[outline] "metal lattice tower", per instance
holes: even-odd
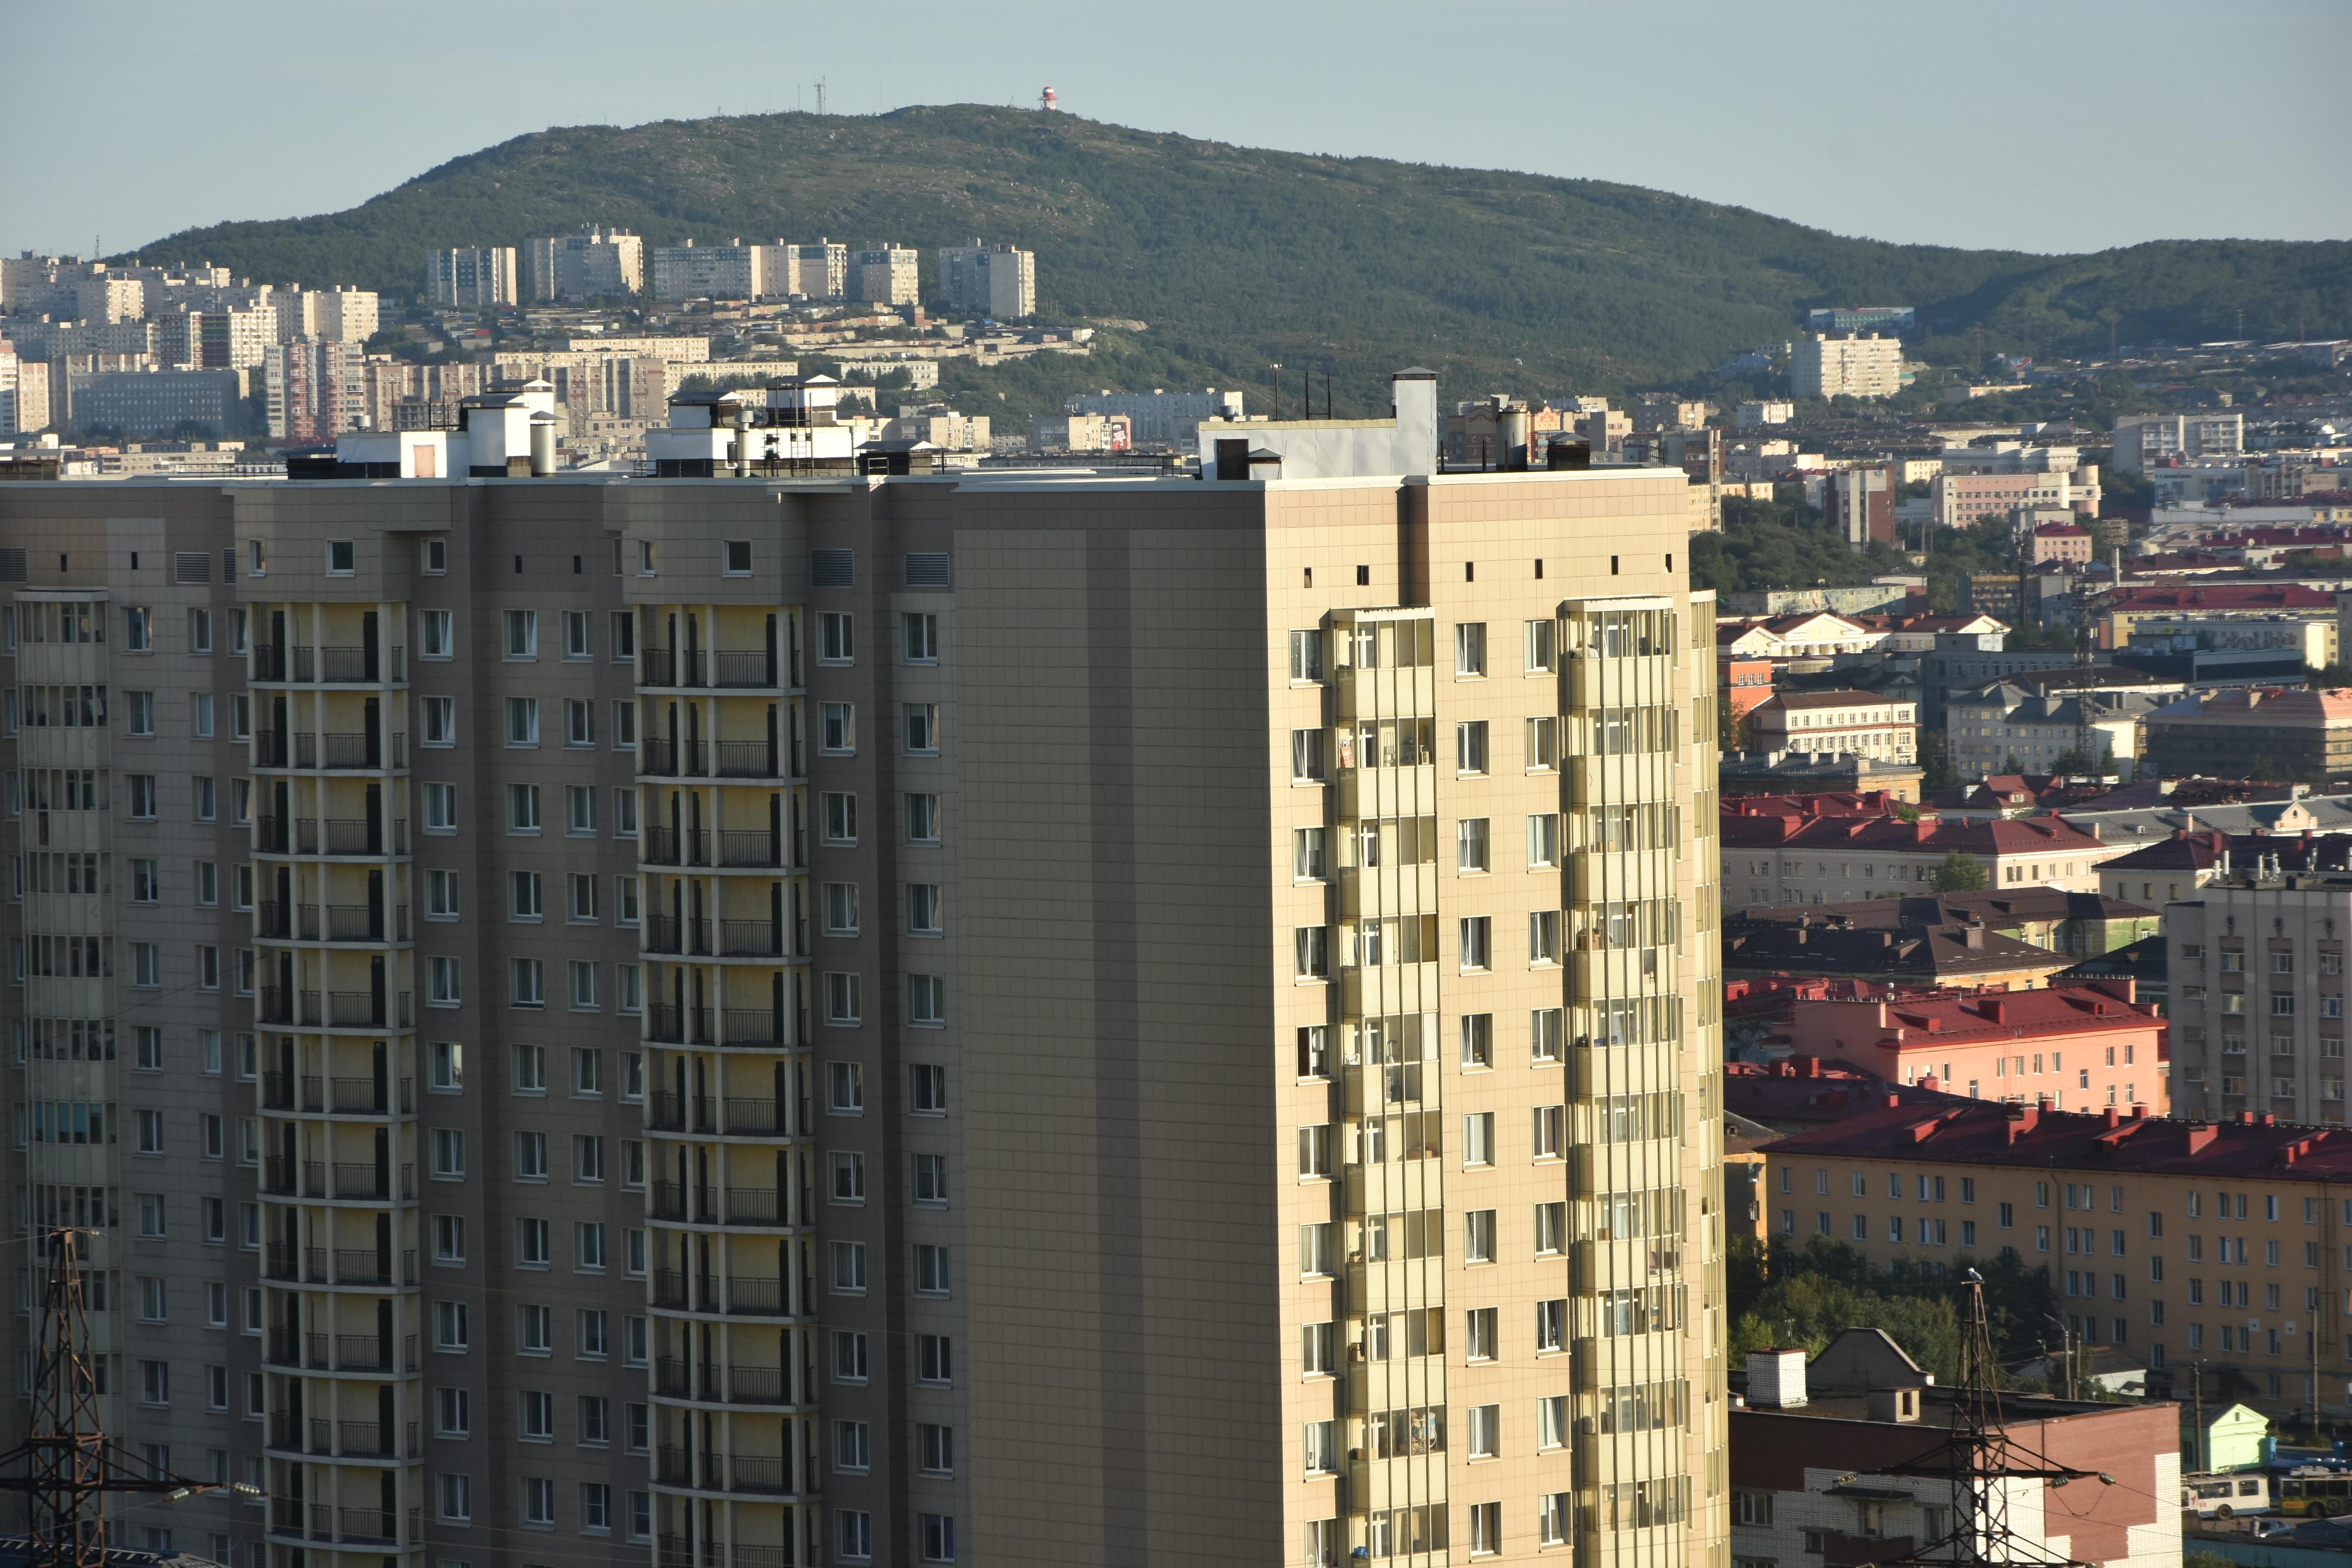
[[[174,1477],[142,1475],[142,1467],[113,1448],[104,1433],[97,1402],[98,1380],[89,1342],[82,1258],[83,1231],[61,1226],[47,1233],[49,1268],[43,1300],[41,1338],[33,1388],[33,1411],[27,1439],[0,1457],[0,1490],[23,1492],[32,1500],[33,1568],[102,1568],[107,1553],[102,1500],[107,1493],[162,1493],[173,1499],[225,1488]]]
[[[1948,1479],[1952,1489],[1952,1526],[1943,1536],[1919,1545],[1910,1556],[1888,1563],[1956,1568],[2092,1568],[2084,1561],[2063,1557],[2020,1536],[2009,1523],[2009,1482],[2020,1479],[2041,1479],[2054,1487],[2090,1478],[2113,1485],[2111,1475],[2061,1467],[2011,1437],[2005,1427],[1980,1274],[1970,1268],[1962,1286],[1962,1338],[1959,1384],[1953,1391],[1951,1426],[1946,1443],[1897,1468],[1893,1472]]]

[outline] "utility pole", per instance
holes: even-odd
[[[1890,1468],[1889,1473],[1948,1479],[1953,1500],[1953,1526],[1939,1538],[1919,1542],[1908,1555],[1881,1562],[1878,1568],[2088,1568],[2077,1560],[2058,1558],[2037,1542],[2026,1540],[2008,1522],[2011,1481],[2040,1479],[2053,1489],[2088,1479],[2113,1486],[2112,1475],[2063,1467],[2011,1436],[2002,1415],[1980,1274],[1968,1269],[1961,1297],[1962,1335],[1959,1384],[1953,1389],[1950,1435],[1943,1446]]]
[[[2200,1473],[2210,1468],[2209,1443],[2202,1417],[2202,1378],[2206,1362],[2200,1359],[2192,1363],[2192,1391],[2193,1418],[2197,1448],[2197,1469]]]
[[[114,1447],[102,1429],[99,1412],[96,1362],[89,1347],[81,1247],[89,1232],[61,1227],[46,1234],[49,1272],[44,1297],[28,1435],[23,1443],[0,1457],[0,1490],[24,1492],[32,1501],[30,1568],[103,1568],[107,1554],[102,1498],[111,1493],[154,1493],[174,1501],[200,1492],[228,1490],[257,1499],[264,1494],[245,1483],[201,1483],[179,1477],[147,1473],[147,1467]]]

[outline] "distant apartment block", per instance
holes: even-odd
[[[591,227],[582,233],[532,239],[527,248],[526,280],[530,298],[535,300],[578,300],[627,296],[638,293],[645,285],[645,258],[643,238],[628,231]]]
[[[1832,332],[1896,332],[1916,325],[1915,307],[1879,306],[1875,307],[1834,307],[1811,310],[1808,313],[1807,327],[1809,331]]]
[[[50,423],[49,396],[49,366],[43,361],[21,359],[4,344],[0,344],[0,436],[34,432],[46,428]]]
[[[2088,465],[2070,471],[1938,475],[1930,484],[1931,516],[1938,525],[1950,528],[1969,527],[1987,516],[2007,517],[2017,508],[2064,508],[2087,517],[2095,516],[2101,494],[2096,468]]]
[[[85,278],[75,285],[75,314],[83,321],[113,322],[138,320],[146,313],[146,286],[141,279],[113,277]]]
[[[518,301],[516,251],[511,246],[436,250],[429,255],[426,271],[427,296],[434,304],[470,309],[512,305]]]
[[[1066,414],[1118,415],[1129,418],[1134,443],[1140,447],[1190,448],[1194,443],[1202,419],[1238,420],[1244,418],[1243,392],[1207,388],[1199,393],[1168,392],[1158,388],[1148,394],[1114,393],[1108,390],[1069,397],[1066,405]]]
[[[1832,526],[1857,551],[1873,542],[1893,543],[1895,539],[1895,502],[1896,487],[1888,465],[1875,464],[1830,473],[1824,486],[1824,509]]]
[[[1018,249],[1008,243],[984,245],[976,238],[971,246],[944,247],[940,252],[940,294],[948,310],[974,312],[997,320],[1020,320],[1035,313],[1035,258],[1033,252]]]
[[[246,376],[229,369],[175,369],[98,374],[85,381],[77,378],[70,394],[72,428],[79,433],[104,432],[130,438],[200,435],[206,437],[243,434],[247,423],[245,412]]]
[[[1738,404],[1735,413],[1735,426],[1740,428],[1750,428],[1791,422],[1794,416],[1794,405],[1787,400],[1762,400]]]
[[[1030,448],[1036,452],[1114,452],[1129,450],[1133,444],[1130,422],[1125,415],[1073,414],[1053,416],[1040,416],[1032,421]]]
[[[380,323],[380,300],[374,291],[340,288],[322,290],[294,289],[277,293],[273,298],[279,340],[284,342],[299,338],[361,344],[378,331]]]
[[[1790,374],[1792,389],[1796,396],[1826,399],[1843,395],[1872,400],[1895,395],[1900,389],[1902,345],[1898,339],[1875,335],[1832,335],[1815,331],[1795,343]]]
[[[849,299],[876,304],[914,304],[919,301],[919,253],[913,249],[887,243],[879,247],[852,252],[849,256]]]
[[[2345,939],[2352,925],[2352,875],[2339,870],[2296,870],[2259,856],[2208,879],[2187,900],[2168,906],[2166,937],[2172,1011],[2173,1104],[2179,1115],[2231,1122],[2340,1123],[2346,1121]]]
[[[705,298],[716,300],[748,300],[756,297],[760,270],[759,247],[735,240],[726,245],[702,246],[690,237],[678,246],[656,247],[652,256],[652,285],[655,300],[667,304]]]
[[[2173,460],[2236,457],[2244,451],[2242,413],[2205,412],[2189,414],[2149,415],[2117,420],[2114,427],[2112,466],[2121,472],[2134,473]]]
[[[1747,717],[1755,738],[1755,748],[1770,752],[1829,752],[1908,763],[1916,758],[1916,704],[1865,690],[1779,692],[1750,710]]]
[[[359,374],[362,353],[355,346],[334,341],[299,341],[271,346],[265,358],[261,378],[267,434],[302,447],[329,445],[354,422],[362,385]]]
[[[2352,775],[2352,693],[2253,688],[2191,694],[2143,718],[2143,772],[2165,777],[2208,776],[2315,779]]]

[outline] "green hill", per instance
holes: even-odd
[[[789,114],[549,130],[459,158],[341,214],[189,229],[142,247],[145,260],[212,260],[247,277],[415,293],[430,247],[523,241],[595,221],[637,230],[651,245],[746,237],[899,241],[925,249],[972,237],[1013,240],[1038,252],[1041,315],[1046,319],[1142,318],[1148,332],[1109,335],[1096,362],[988,372],[988,385],[1045,392],[1041,383],[1263,385],[1268,362],[1316,367],[1336,373],[1343,407],[1380,400],[1388,371],[1412,361],[1436,366],[1453,389],[1559,395],[1694,383],[1733,353],[1789,338],[1811,304],[1899,302],[1915,305],[1938,336],[1982,327],[1984,348],[2040,354],[2126,343],[2241,336],[2352,336],[2352,243],[2164,242],[2079,257],[1977,251],[1852,239],[1746,210],[1603,182],[1247,149],[1031,110],[948,105],[865,118]]]

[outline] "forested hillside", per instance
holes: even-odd
[[[1269,362],[1336,373],[1342,409],[1384,399],[1386,373],[1409,362],[1432,364],[1465,396],[1490,389],[1549,395],[1690,383],[1738,351],[1790,338],[1810,304],[1907,302],[1940,334],[1985,328],[1988,347],[2033,354],[2129,342],[2249,335],[2352,335],[2352,243],[2177,242],[2070,258],[1900,245],[1845,237],[1744,210],[1609,183],[1247,149],[1036,111],[962,105],[915,108],[870,118],[790,114],[550,130],[457,159],[345,213],[187,230],[142,247],[145,260],[212,260],[257,279],[415,292],[430,247],[513,243],[595,222],[634,228],[653,244],[756,237],[900,242],[929,248],[978,237],[1013,240],[1038,252],[1041,313],[1051,320],[1141,319],[1150,330],[1116,348],[1127,380],[1262,385]]]

